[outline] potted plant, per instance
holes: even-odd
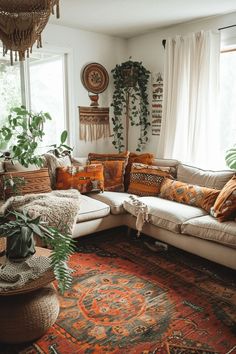
[[[37,153],[38,148],[39,148],[45,134],[43,128],[46,121],[51,119],[51,114],[42,112],[36,113],[29,111],[23,106],[19,107],[13,107],[8,116],[6,124],[0,128],[0,140],[3,140],[9,143],[12,141],[12,145],[9,151],[4,153],[3,157],[14,160],[18,160],[23,166],[27,167],[31,164],[41,167],[43,163],[43,157]],[[62,131],[59,147],[55,144],[51,145],[51,150],[57,154],[68,153],[72,151],[72,148],[65,144],[68,135],[66,131]]]
[[[11,211],[5,215],[0,217],[0,238],[5,236],[7,240],[6,245],[6,256],[11,260],[21,261],[35,253],[35,242],[34,237],[36,236],[40,238],[44,244],[52,250],[50,258],[52,267],[56,278],[58,282],[58,286],[61,293],[70,287],[72,279],[71,273],[71,269],[68,267],[67,262],[74,249],[74,242],[70,235],[67,232],[66,227],[63,233],[54,228],[49,226],[44,222],[40,220],[40,217],[34,218],[30,218],[24,209],[23,212]]]
[[[229,168],[234,169],[236,170],[236,143],[233,147],[228,150],[227,150],[225,158],[226,163]]]
[[[140,134],[136,151],[141,151],[147,142],[148,140],[148,129],[150,125],[149,118],[149,113],[148,106],[149,108],[147,87],[150,73],[147,69],[145,69],[141,62],[129,60],[117,66],[111,71],[113,76],[115,89],[113,95],[113,101],[111,105],[114,111],[114,117],[112,118],[114,135],[113,145],[120,153],[125,147],[128,151],[128,142],[129,124],[140,127]],[[126,127],[126,141],[125,146],[123,136],[125,127]],[[126,120],[125,126],[123,122],[123,114],[125,114]]]

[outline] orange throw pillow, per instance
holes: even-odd
[[[150,165],[147,165],[139,163],[133,163],[131,169],[130,178],[130,182],[128,190],[128,193],[135,194],[141,196],[156,196],[160,193],[160,189],[162,181],[163,181],[164,177],[168,177],[173,178],[170,174],[170,167],[162,167]]]
[[[96,161],[92,160],[91,163],[100,163],[103,165],[104,171],[104,190],[109,191],[119,192],[123,192],[124,190],[124,177],[125,165],[125,161],[121,161],[117,160],[113,161],[114,160],[102,161]]]
[[[124,180],[125,168],[128,162],[129,151],[126,152],[110,154],[106,154],[90,153],[89,152],[88,159],[90,163],[103,163],[104,167],[104,182],[106,191],[110,191],[123,192],[124,190]],[[114,163],[119,161],[124,163]],[[110,161],[110,163],[107,162]]]
[[[127,191],[129,186],[130,181],[130,177],[131,167],[133,163],[140,163],[148,165],[152,165],[154,157],[154,155],[150,153],[137,154],[135,153],[131,153],[129,154],[128,163],[125,170],[125,175],[124,179],[125,191]]]
[[[165,178],[161,186],[161,190],[160,195],[161,198],[166,199],[193,206],[196,206],[201,208],[210,213],[210,209],[213,205],[220,192],[219,190],[213,189],[208,188],[192,184],[188,184],[180,181],[172,180],[168,178]]]
[[[69,189],[71,188],[76,189],[82,194],[93,192],[99,192],[104,190],[103,166],[102,164],[93,164],[89,165],[83,166],[78,166],[58,167],[56,170],[56,189],[63,190]]]
[[[225,185],[220,192],[220,193],[216,200],[214,205],[211,209],[211,215],[215,217],[218,221],[222,222],[227,220],[231,220],[235,219],[236,215],[236,175],[234,175]]]

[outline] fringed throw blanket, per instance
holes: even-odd
[[[53,191],[49,193],[37,194],[30,194],[22,196],[18,196],[9,198],[5,204],[1,207],[0,212],[2,215],[9,211],[13,210],[21,212],[24,210],[26,210],[31,218],[41,217],[41,220],[47,222],[48,225],[56,228],[62,232],[65,230],[65,224],[69,233],[72,234],[74,225],[76,221],[76,217],[78,213],[79,209],[80,201],[80,194],[77,190],[71,189],[69,190],[58,191]]]
[[[110,136],[109,112],[109,108],[95,107],[79,107],[80,129],[80,140],[90,141],[97,140],[101,138],[105,138]]]
[[[129,196],[129,200],[125,200],[123,204],[124,209],[126,210],[133,215],[137,217],[136,222],[136,227],[138,232],[137,235],[139,236],[142,230],[144,223],[149,221],[149,211],[148,206],[136,197],[134,196]]]

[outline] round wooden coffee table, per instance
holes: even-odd
[[[59,313],[59,303],[56,291],[52,283],[55,278],[51,269],[43,274],[40,278],[33,280],[22,287],[17,289],[1,292],[0,293],[0,342],[9,343],[20,343],[34,340],[42,336],[55,322]],[[43,248],[36,247],[36,256],[50,256],[50,251]]]

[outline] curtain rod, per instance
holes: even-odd
[[[233,27],[236,27],[236,24],[232,24],[234,25],[225,26],[225,27],[218,28],[218,30],[222,30]]]
[[[222,30],[234,27],[236,27],[236,24],[232,24],[234,25],[225,26],[225,27],[218,28],[219,31]],[[163,39],[162,42],[162,44],[165,50],[166,40],[167,39]]]

